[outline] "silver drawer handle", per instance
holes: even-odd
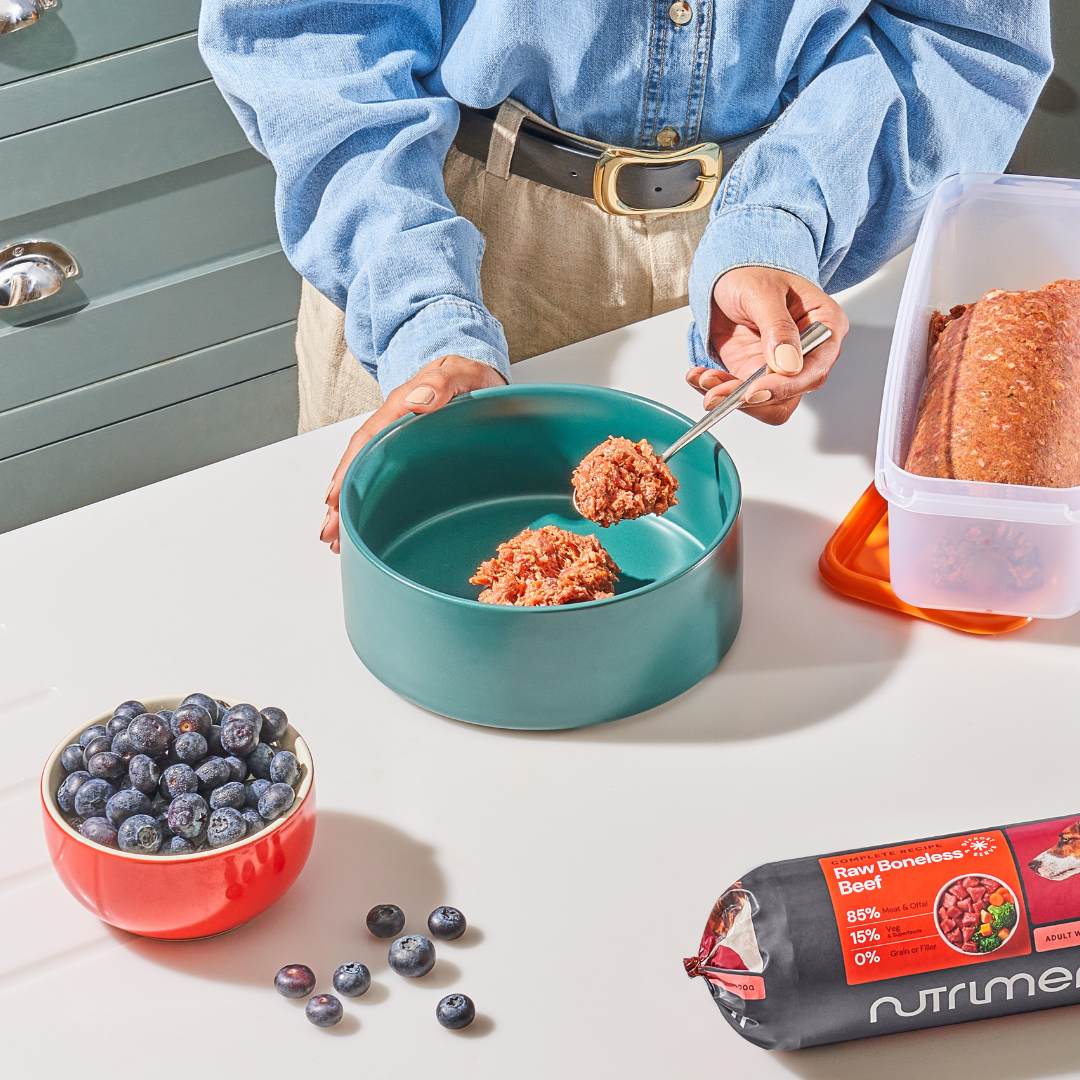
[[[47,298],[59,291],[65,280],[78,274],[80,269],[73,256],[61,246],[47,241],[31,240],[7,246],[0,250],[0,309],[11,308]]]
[[[41,12],[57,7],[58,0],[0,0],[0,35],[23,29],[37,22]]]

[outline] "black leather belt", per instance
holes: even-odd
[[[608,213],[625,215],[683,212],[706,206],[711,201],[721,181],[739,155],[768,129],[762,128],[747,135],[720,143],[700,143],[680,151],[637,151],[613,147],[598,147],[527,118],[522,120],[510,165],[511,173],[572,194],[595,200]],[[461,117],[455,143],[458,150],[485,163],[498,108],[479,110],[460,104]]]

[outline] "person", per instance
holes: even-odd
[[[848,321],[830,294],[863,280],[911,243],[929,195],[947,174],[1003,170],[1052,66],[1048,0],[650,0],[400,0],[204,0],[200,28],[201,53],[254,146],[270,158],[277,172],[276,208],[284,251],[305,279],[297,335],[302,431],[378,406],[353,437],[330,485],[321,538],[338,551],[338,495],[346,467],[364,443],[395,418],[439,409],[456,395],[510,381],[510,362],[685,304],[692,306],[689,382],[712,408],[764,358],[771,369],[745,407],[765,423],[784,423],[805,393],[822,385],[839,352]],[[801,362],[798,331],[817,319],[834,335]],[[702,142],[724,149],[716,184]],[[689,167],[693,190],[669,201]]]

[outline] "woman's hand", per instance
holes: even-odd
[[[501,374],[489,365],[450,354],[429,364],[411,380],[392,391],[381,407],[372,414],[353,436],[335,472],[325,500],[329,508],[320,533],[320,539],[329,544],[335,553],[340,553],[340,528],[339,501],[341,485],[348,466],[359,451],[373,436],[396,420],[410,413],[429,413],[445,405],[456,395],[487,387],[503,386],[505,382]]]
[[[765,267],[740,267],[723,274],[714,287],[710,334],[712,349],[719,354],[729,371],[697,367],[687,373],[687,382],[704,395],[704,409],[712,410],[744,379],[766,362],[772,370],[754,386],[745,404],[751,414],[769,424],[781,424],[789,418],[803,394],[824,384],[850,325],[841,307],[816,285],[794,274]],[[808,354],[804,362],[799,349],[799,333],[816,320],[832,330],[832,337]]]

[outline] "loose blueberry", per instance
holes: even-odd
[[[430,932],[434,938],[442,940],[456,940],[463,935],[467,927],[464,915],[456,908],[444,906],[435,909],[428,917],[427,924]]]
[[[295,799],[295,794],[292,788],[285,784],[271,784],[261,796],[258,803],[258,810],[261,816],[268,821],[274,820],[289,810]]]
[[[222,757],[211,756],[205,759],[196,767],[195,772],[198,778],[200,792],[207,794],[216,788],[221,786],[229,781],[229,769]]]
[[[113,739],[110,747],[111,751],[129,762],[136,755],[136,751],[129,738],[126,730],[117,734]]]
[[[78,741],[80,746],[84,748],[95,738],[106,735],[106,728],[101,725],[92,725],[82,732]]]
[[[124,715],[114,715],[106,725],[106,735],[111,739],[121,732],[126,730],[132,718]]]
[[[120,826],[118,832],[118,845],[124,851],[145,854],[155,854],[162,845],[163,839],[161,832],[155,820],[148,815],[135,815],[126,819]]]
[[[167,816],[168,828],[177,835],[193,841],[201,839],[206,831],[210,811],[206,802],[199,794],[186,793],[177,796],[169,805]]]
[[[339,1023],[343,1015],[343,1008],[339,999],[332,995],[324,994],[312,997],[307,1003],[305,1010],[306,1017],[312,1024],[322,1027],[330,1027]]]
[[[245,805],[250,808],[257,809],[259,800],[265,790],[271,786],[271,782],[267,779],[257,779],[248,782],[245,786]]]
[[[61,755],[60,761],[63,768],[69,773],[84,769],[83,748],[77,744],[72,744],[65,748]]]
[[[208,752],[208,745],[204,736],[198,732],[190,731],[182,734],[177,737],[171,749],[171,753],[177,758],[179,763],[193,765],[207,756]]]
[[[74,801],[79,788],[92,779],[89,773],[84,770],[77,770],[67,775],[60,785],[57,794],[57,803],[65,813],[74,813]]]
[[[243,703],[229,708],[223,715],[220,722],[223,728],[229,721],[240,719],[245,720],[253,724],[261,731],[262,717],[258,710],[249,704]]]
[[[390,904],[376,905],[367,913],[366,924],[369,931],[373,936],[384,939],[395,937],[400,934],[405,925],[405,914],[400,907]]]
[[[173,836],[165,842],[160,850],[163,854],[174,855],[193,854],[197,848],[188,840],[179,836]]]
[[[305,965],[295,964],[282,967],[275,977],[274,984],[278,992],[288,998],[298,998],[307,997],[315,988],[316,980],[313,971]]]
[[[253,776],[260,779],[270,780],[270,765],[276,753],[275,749],[265,743],[259,743],[247,757],[248,768]]]
[[[174,711],[170,719],[169,724],[172,734],[177,737],[187,732],[195,732],[205,737],[209,734],[212,724],[211,715],[207,709],[198,704],[187,704],[179,707]]]
[[[246,758],[255,748],[259,743],[259,732],[254,723],[248,719],[240,718],[228,719],[222,724],[220,737],[222,746],[229,754]]]
[[[155,758],[159,757],[168,750],[171,735],[170,727],[155,714],[145,713],[133,719],[127,730],[127,737],[137,753],[142,753]]]
[[[468,996],[460,994],[451,994],[443,998],[437,1005],[436,1014],[439,1023],[446,1028],[456,1030],[466,1027],[473,1022],[475,1015],[475,1009],[474,1004]]]
[[[161,777],[161,772],[157,764],[148,756],[139,754],[131,757],[128,763],[128,774],[131,779],[132,786],[151,797],[158,791],[158,787]]]
[[[263,724],[260,736],[261,741],[268,743],[278,742],[284,735],[288,726],[288,718],[284,711],[275,707],[269,707],[261,710]]]
[[[117,829],[128,818],[135,815],[152,815],[152,807],[150,799],[143,793],[136,789],[133,788],[119,791],[109,799],[106,805],[105,816]]]
[[[129,700],[114,708],[114,716],[126,716],[129,720],[148,711],[143,703],[133,700]]]
[[[301,772],[294,754],[283,750],[275,754],[271,762],[270,777],[273,782],[287,784],[294,789],[298,787],[301,779]]]
[[[113,781],[117,781],[126,774],[127,764],[123,759],[109,751],[104,751],[93,756],[87,763],[87,771],[94,777]]]
[[[211,847],[220,847],[234,843],[244,838],[246,834],[246,823],[238,811],[232,807],[222,807],[213,810],[210,816],[207,829],[207,838]]]
[[[348,997],[360,997],[370,988],[371,980],[369,969],[363,963],[353,962],[341,965],[335,972],[333,978],[333,986],[340,993]]]
[[[79,827],[80,834],[93,842],[110,847],[117,847],[117,830],[111,822],[102,816],[86,818]]]
[[[218,723],[221,713],[220,704],[214,699],[202,693],[194,693],[187,696],[181,704],[181,707],[188,705],[196,705],[206,710],[214,724]]]
[[[170,801],[182,794],[198,792],[200,785],[199,777],[190,765],[182,763],[170,766],[162,772],[159,784],[159,790],[163,797]]]
[[[266,827],[267,823],[258,812],[257,810],[246,806],[240,813],[246,824],[246,835],[251,835]]]
[[[230,755],[224,758],[225,763],[229,770],[229,782],[243,782],[249,774],[247,762],[242,758]]]
[[[243,784],[236,782],[229,782],[211,791],[209,803],[211,810],[226,807],[241,809],[245,806],[246,791]]]
[[[213,755],[225,757],[225,753],[220,740],[220,725],[214,724],[206,735],[209,751]]]
[[[88,764],[90,759],[97,754],[111,750],[112,740],[106,736],[102,735],[94,738],[83,748],[83,752],[84,768]]]
[[[81,817],[85,818],[105,815],[105,810],[109,799],[116,793],[117,789],[105,779],[97,778],[91,778],[86,781],[77,789],[74,799],[74,811]]]
[[[430,972],[435,963],[436,957],[434,945],[429,939],[418,935],[409,935],[399,938],[393,942],[388,953],[388,965],[398,974],[407,978],[419,978]]]

